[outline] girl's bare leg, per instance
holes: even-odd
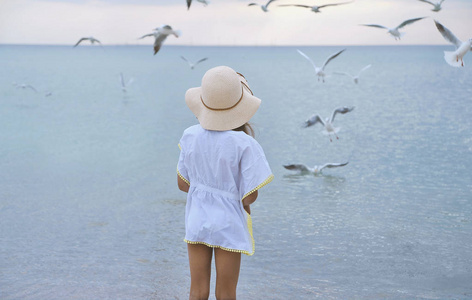
[[[241,254],[236,252],[232,252],[226,251],[218,248],[214,248],[215,254],[216,276],[216,284],[215,295],[218,300],[223,300],[236,299],[236,289],[238,281],[240,268],[241,258]]]
[[[205,245],[199,244],[188,244],[188,253],[191,277],[190,297],[188,298],[191,300],[195,300],[208,299],[210,292],[211,267],[212,253],[213,249]]]

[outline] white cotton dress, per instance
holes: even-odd
[[[185,218],[185,242],[193,244],[202,244],[212,247],[217,247],[229,251],[252,255],[255,249],[252,231],[252,221],[250,216],[243,208],[242,199],[268,183],[274,178],[262,148],[256,140],[243,132],[233,131],[215,131],[205,130],[199,124],[190,127],[185,130],[179,144],[181,151],[177,168],[177,173],[190,187],[188,191]]]

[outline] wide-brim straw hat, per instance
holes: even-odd
[[[197,118],[200,124],[204,129],[218,131],[224,131],[237,128],[248,122],[256,112],[260,105],[261,100],[253,95],[246,80],[243,75],[226,66],[218,66],[207,71],[203,76],[201,86],[188,89],[185,96],[186,104]]]

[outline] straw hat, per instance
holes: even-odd
[[[185,100],[187,105],[197,118],[203,128],[208,130],[223,131],[238,128],[250,120],[260,106],[261,100],[253,95],[246,80],[242,74],[235,72],[232,68],[225,66],[218,66],[207,71],[203,76],[201,87],[197,87],[188,89],[185,96]]]

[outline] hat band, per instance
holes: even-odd
[[[215,111],[222,111],[229,110],[235,107],[240,103],[243,98],[244,94],[244,89],[242,86],[242,91],[240,99],[233,105],[231,107],[225,108],[213,108],[206,105],[201,95],[200,96],[201,101],[204,106],[208,109]]]

